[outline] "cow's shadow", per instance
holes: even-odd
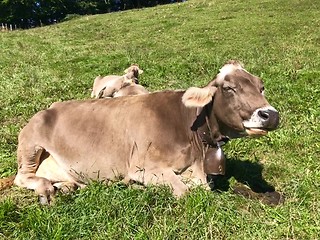
[[[283,195],[276,191],[274,187],[264,179],[262,175],[263,167],[260,163],[256,162],[245,161],[238,159],[226,159],[226,172],[224,176],[208,176],[208,181],[214,183],[211,185],[213,191],[230,191],[230,180],[232,177],[238,182],[233,188],[233,192],[235,193],[251,199],[258,199],[267,204],[272,205],[277,205],[283,203],[284,199]]]

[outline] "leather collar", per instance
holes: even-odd
[[[203,144],[208,147],[218,148],[222,146],[228,142],[229,138],[228,137],[221,134],[220,133],[218,137],[214,137],[213,134],[212,130],[209,123],[209,109],[212,109],[212,105],[209,104],[202,108],[198,108],[197,111],[198,116],[197,117],[191,128],[193,131],[197,131],[197,132],[201,139]]]

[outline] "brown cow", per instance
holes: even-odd
[[[143,74],[143,70],[140,69],[138,65],[134,64],[124,71],[126,73],[122,76],[114,75],[109,75],[104,77],[100,76],[96,77],[94,81],[93,88],[91,95],[91,97],[99,98],[116,97],[114,96],[136,95],[145,93],[149,92],[140,85],[138,85],[139,81],[138,82],[139,74]],[[129,94],[125,93],[130,90]],[[128,90],[122,90],[120,90],[124,88]],[[120,91],[122,92],[118,93]]]
[[[206,145],[210,143],[214,144],[224,137],[234,138],[250,135],[261,136],[278,127],[279,121],[279,114],[267,101],[263,94],[263,83],[261,79],[249,73],[238,62],[231,61],[222,67],[219,74],[204,88],[192,87],[185,91],[164,91],[141,95],[99,100],[71,101],[54,103],[49,109],[37,113],[22,130],[19,135],[18,150],[18,171],[14,183],[19,186],[35,190],[44,204],[49,202],[55,191],[54,187],[75,186],[84,186],[88,179],[98,179],[103,180],[119,178],[119,176],[146,184],[165,184],[171,187],[175,195],[180,196],[189,189],[189,183],[207,186],[206,173],[211,173],[205,169]],[[44,151],[51,153],[52,157],[43,161],[41,157]]]

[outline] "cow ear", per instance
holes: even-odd
[[[138,73],[141,74],[143,73],[143,70],[142,69],[138,69]]]
[[[131,71],[131,67],[130,67],[126,69],[125,68],[124,73],[128,73],[129,71],[130,69]]]
[[[97,98],[106,98],[113,97],[113,95],[118,91],[114,88],[108,87],[103,87],[105,88],[101,89],[99,93]]]
[[[104,91],[106,88],[105,86],[104,88],[100,90],[97,96],[97,98],[103,98]]]
[[[186,107],[203,107],[210,102],[211,102],[214,95],[217,89],[216,87],[212,86],[203,88],[192,87],[186,90],[182,97],[182,101]]]

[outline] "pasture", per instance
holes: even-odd
[[[16,159],[17,137],[21,129],[35,113],[50,106],[55,101],[90,98],[92,84],[96,75],[120,74],[132,63],[137,63],[144,71],[139,80],[150,91],[169,89],[185,89],[191,86],[203,86],[216,75],[222,65],[229,59],[237,59],[244,63],[246,69],[264,80],[267,99],[280,112],[281,120],[280,128],[263,138],[255,139],[248,138],[233,140],[223,147],[228,160],[226,176],[218,179],[215,192],[208,192],[202,189],[195,189],[180,199],[175,199],[167,187],[155,187],[139,188],[118,183],[102,184],[94,181],[86,188],[69,195],[58,194],[52,207],[41,206],[33,192],[15,186],[0,192],[0,239],[318,239],[320,230],[319,210],[320,206],[320,141],[320,17],[320,2],[311,0],[260,1],[256,0],[241,1],[223,0],[191,0],[181,3],[101,15],[85,16],[55,25],[27,30],[0,33],[0,177],[4,178],[16,173]],[[253,196],[248,198],[233,191],[241,184],[245,184],[257,193],[274,189],[283,195],[284,203],[275,206]]]

